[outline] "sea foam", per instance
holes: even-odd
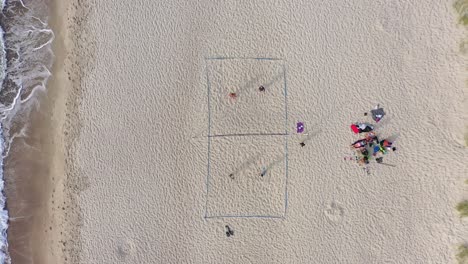
[[[0,80],[1,84],[0,93],[0,150],[2,154],[0,158],[0,263],[11,263],[8,251],[7,231],[9,215],[6,209],[6,199],[4,191],[4,161],[10,152],[10,148],[15,139],[28,136],[28,124],[30,113],[38,108],[39,104],[37,94],[46,90],[46,83],[51,74],[53,59],[51,44],[54,38],[54,34],[48,26],[48,9],[46,0],[25,1],[21,0],[0,0],[2,11],[0,15],[1,34],[0,43]],[[7,175],[12,178],[15,182],[15,175]]]

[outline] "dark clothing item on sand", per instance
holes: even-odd
[[[356,124],[352,124],[351,127],[352,131],[357,134],[360,133],[369,132],[373,130],[374,129],[372,125],[364,123],[358,123]]]
[[[380,108],[376,107],[378,108],[371,110],[372,117],[375,122],[379,122],[383,117],[385,114],[384,110],[382,109],[384,108]]]

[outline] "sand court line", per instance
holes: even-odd
[[[289,134],[281,133],[247,133],[245,134],[228,134],[214,135],[210,135],[206,137],[226,137],[243,136],[286,136]]]
[[[209,138],[220,137],[225,137],[246,136],[280,136],[297,137],[301,137],[305,136],[307,137],[303,140],[304,142],[309,141],[309,140],[317,135],[323,131],[319,129],[310,133],[297,134],[277,133],[256,133],[236,134],[230,134],[210,135],[206,135],[192,136],[191,139]]]
[[[284,219],[284,216],[264,215],[217,215],[215,216],[206,216],[205,219],[222,218],[258,218],[275,219]]]
[[[209,60],[235,60],[239,59],[244,60],[266,60],[275,61],[279,61],[283,60],[278,58],[260,57],[225,57],[219,56],[221,57],[207,57],[204,59]]]

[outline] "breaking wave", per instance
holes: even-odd
[[[39,102],[36,96],[38,92],[45,91],[47,81],[51,74],[51,69],[53,61],[53,54],[51,48],[51,44],[54,38],[54,34],[47,24],[48,17],[47,0],[0,0],[1,9],[0,20],[1,31],[0,48],[0,150],[2,154],[0,158],[0,263],[11,263],[8,251],[7,231],[9,220],[4,189],[4,160],[9,154],[11,144],[15,139],[28,136],[28,119],[31,112],[39,107]],[[8,175],[9,178],[15,175]]]

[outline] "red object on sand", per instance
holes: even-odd
[[[387,140],[384,140],[382,145],[385,147],[391,147],[392,145],[392,143]]]
[[[235,99],[237,97],[236,93],[232,92],[228,95],[232,98]]]
[[[358,127],[354,124],[352,124],[351,127],[352,131],[356,134],[360,133],[359,132],[359,131]]]

